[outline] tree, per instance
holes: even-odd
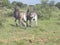
[[[13,8],[14,7],[17,5],[20,7],[24,6],[23,5],[23,3],[14,1],[12,3]]]
[[[49,0],[41,0],[41,4],[47,4]]]
[[[55,5],[55,1],[53,0],[51,0],[49,3],[50,6],[54,6]]]
[[[41,0],[41,7],[44,8],[48,6],[48,1],[50,0]]]
[[[55,6],[59,8],[60,10],[60,2],[58,2]]]
[[[12,3],[12,7],[15,7],[17,3],[18,2],[14,1]]]
[[[0,6],[5,7],[5,6],[9,6],[10,4],[9,0],[0,0]]]

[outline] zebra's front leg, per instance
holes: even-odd
[[[28,19],[26,22],[26,26],[28,27]]]
[[[15,23],[17,27],[18,26],[17,21],[17,19],[15,19]]]
[[[27,26],[26,21],[23,22],[23,23],[25,27]]]
[[[37,18],[35,18],[35,21],[37,27]]]
[[[36,27],[37,25],[37,21],[35,21],[36,23]]]
[[[21,20],[22,26],[25,26],[26,28],[26,20],[21,19],[23,20]]]
[[[19,22],[19,26],[21,26],[21,19],[19,19],[18,22]]]
[[[30,21],[30,28],[32,25],[32,18]]]

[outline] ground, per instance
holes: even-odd
[[[33,25],[32,27],[27,27],[25,30],[25,27],[19,27],[21,26],[16,27],[14,20],[14,18],[12,17],[8,17],[7,19],[6,17],[6,22],[3,23],[4,26],[0,28],[0,45],[60,45],[60,21],[58,20],[40,20],[39,18],[38,22],[38,26],[37,27]]]

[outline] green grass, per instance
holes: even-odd
[[[0,30],[0,45],[59,45],[60,43],[60,21],[58,20],[38,20],[38,26],[37,27],[33,26],[31,27],[27,27],[27,29],[26,29],[23,27],[24,28],[20,27],[16,27],[15,25],[14,18],[10,17],[8,17],[7,19],[6,17],[6,22],[3,22],[3,26]],[[29,42],[30,39],[32,42]]]

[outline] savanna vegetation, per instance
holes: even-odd
[[[60,45],[60,2],[59,2],[55,4],[55,1],[53,0],[48,1],[50,0],[41,0],[41,3],[40,4],[30,5],[24,4],[21,2],[17,2],[15,1],[11,3],[10,4],[9,0],[0,0],[0,45]],[[25,27],[19,27],[21,26],[16,27],[14,20],[15,20],[13,16],[14,7],[17,5],[18,5],[20,10],[26,11],[29,6],[29,8],[31,12],[34,8],[38,15],[38,26],[36,27],[35,28],[34,23],[32,27],[27,27],[27,29],[23,28]]]

